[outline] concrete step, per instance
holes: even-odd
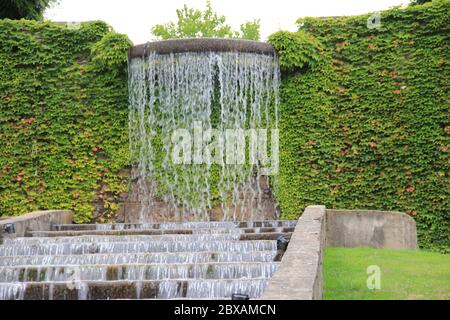
[[[225,298],[230,299],[233,293],[247,294],[251,298],[256,298],[261,296],[267,284],[268,279],[229,279],[211,280],[198,279],[194,280],[166,280],[160,281],[156,280],[144,281],[85,281],[63,282],[36,282],[0,283],[0,300],[31,300],[84,300],[107,299],[171,299],[188,298],[192,299],[201,298],[213,299],[220,298]]]
[[[241,229],[244,233],[202,233],[188,234],[184,233],[178,234],[161,234],[155,233],[155,230],[102,231],[47,231],[31,232],[29,237],[10,239],[4,239],[2,244],[24,244],[62,242],[71,242],[75,243],[96,241],[97,242],[117,242],[150,241],[216,241],[239,240],[275,240],[281,235],[288,237],[292,234],[293,228],[290,227],[282,228]]]
[[[202,229],[206,228],[223,229],[244,228],[273,227],[295,227],[297,220],[276,220],[272,221],[268,220],[266,221],[255,221],[233,222],[185,222],[163,223],[155,223],[133,224],[125,223],[127,224],[64,224],[51,226],[53,231],[85,230],[118,230],[151,229],[161,229],[165,230],[169,229],[196,229],[200,228]]]
[[[65,235],[65,231],[61,236],[41,237],[27,237],[11,239],[5,239],[3,243],[5,245],[26,245],[39,244],[62,243],[81,243],[104,242],[128,242],[161,241],[235,241],[240,240],[241,234],[209,234],[187,235],[183,234],[157,235],[123,235],[119,236],[115,235],[92,235],[70,236]]]
[[[103,253],[123,253],[156,252],[208,252],[212,251],[229,252],[246,252],[272,250],[277,250],[277,240],[260,240],[258,241],[215,241],[205,242],[195,241],[191,242],[173,241],[138,241],[125,243],[119,242],[72,243],[56,243],[44,244],[20,245],[7,244],[0,246],[0,256],[15,256],[48,255],[84,254]]]
[[[11,282],[39,282],[62,281],[106,281],[129,280],[137,281],[152,280],[179,279],[226,279],[259,278],[270,278],[274,272],[278,269],[278,263],[274,262],[235,262],[231,263],[207,263],[185,264],[129,264],[105,265],[51,266],[53,265],[0,267],[0,283]]]
[[[197,228],[199,229],[173,229],[163,230],[143,229],[111,230],[81,230],[59,231],[32,231],[27,233],[28,236],[33,237],[56,237],[69,236],[100,235],[122,236],[129,235],[159,235],[182,234],[188,235],[193,234],[237,234],[264,233],[275,232],[280,233],[293,232],[295,227],[258,227],[256,228],[213,229]]]
[[[171,253],[167,252],[155,253],[106,254],[65,255],[14,256],[6,256],[0,257],[0,266],[28,266],[47,265],[60,266],[85,265],[104,264],[108,265],[127,264],[156,264],[189,263],[226,262],[269,262],[274,261],[277,256],[277,252],[273,250],[269,251],[237,252],[181,252]]]

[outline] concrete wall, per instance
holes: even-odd
[[[49,230],[51,229],[52,224],[68,224],[72,223],[73,215],[72,211],[66,210],[50,210],[48,211],[37,211],[29,213],[19,216],[6,219],[0,221],[0,243],[3,238],[18,237],[24,237],[28,231]],[[14,224],[15,233],[10,234],[5,232],[5,227],[9,224]]]
[[[298,221],[297,225],[291,238],[278,270],[270,280],[262,299],[273,300],[283,299],[290,300],[313,300],[322,299],[323,291],[322,265],[323,263],[323,252],[325,245],[326,221],[325,206],[308,206]]]
[[[405,249],[417,249],[417,237],[415,221],[409,216],[404,213],[399,212],[381,211],[349,210],[328,210],[325,211],[327,216],[326,231],[326,245],[334,247],[367,247],[382,248]]]

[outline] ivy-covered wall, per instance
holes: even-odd
[[[349,208],[396,210],[407,212],[416,219],[420,244],[424,248],[444,251],[449,249],[450,208],[449,203],[449,72],[450,36],[449,24],[450,0],[435,0],[429,4],[381,12],[381,28],[368,29],[367,22],[368,16],[322,19],[308,18],[298,22],[302,24],[299,32],[277,32],[269,38],[279,52],[283,75],[281,90],[280,129],[280,175],[275,188],[284,218],[295,218],[309,204],[323,204],[331,208]],[[95,214],[97,221],[113,221],[120,196],[128,191],[128,176],[121,171],[129,164],[127,123],[128,119],[128,98],[126,74],[126,50],[131,44],[125,36],[116,34],[103,22],[83,23],[79,29],[48,22],[14,21],[0,19],[0,216],[16,215],[36,209],[73,209],[77,222],[89,222]]]
[[[445,251],[449,249],[450,221],[449,141],[450,127],[449,119],[450,31],[450,0],[436,0],[422,6],[414,6],[403,9],[398,8],[382,12],[380,28],[369,29],[366,22],[370,15],[327,19],[309,18],[300,20],[300,31],[296,33],[280,32],[271,35],[270,40],[279,51],[282,66],[284,70],[281,89],[280,128],[280,177],[276,192],[284,218],[295,218],[306,205],[323,204],[331,208],[358,208],[403,211],[414,217],[417,223],[420,246],[429,249]]]
[[[82,23],[79,29],[76,25],[61,25],[49,22],[19,21],[5,19],[0,22],[0,216],[18,215],[35,209],[74,209],[77,223],[91,221],[94,211],[99,221],[113,219],[117,208],[117,198],[129,188],[127,178],[119,173],[128,163],[128,98],[126,74],[127,49],[131,44],[127,37],[113,32],[109,26],[102,22]]]

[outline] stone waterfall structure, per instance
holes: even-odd
[[[137,206],[124,207],[129,218],[123,224],[70,224],[51,222],[58,213],[32,215],[28,222],[27,217],[0,224],[0,300],[25,299],[231,299],[234,294],[246,295],[251,299],[261,298],[270,279],[277,269],[297,221],[277,221],[276,202],[271,191],[268,170],[277,164],[266,152],[270,148],[272,155],[277,153],[278,105],[279,68],[276,53],[270,45],[253,41],[216,39],[189,39],[154,43],[133,47],[130,52],[129,70],[130,106],[130,149],[134,162],[130,203]],[[193,154],[188,164],[173,162],[173,131],[178,129],[193,134]],[[240,163],[236,158],[230,162],[223,146],[228,143],[227,130],[246,131],[250,142],[236,138],[231,148],[248,151],[250,163]],[[266,140],[271,130],[272,141]]]

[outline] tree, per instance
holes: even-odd
[[[240,31],[233,31],[230,25],[226,24],[226,17],[213,11],[210,0],[206,1],[206,8],[204,11],[188,7],[187,5],[180,9],[176,9],[177,17],[177,23],[171,22],[164,24],[155,25],[151,30],[152,34],[156,36],[160,39],[166,39],[207,37],[230,38],[234,37],[255,40],[259,40],[260,36],[260,21],[256,20],[247,22],[241,25]]]
[[[433,0],[412,0],[410,4],[411,5],[418,5],[423,4],[427,2],[431,2]]]
[[[44,11],[51,5],[57,2],[59,0],[1,0],[0,5],[0,18],[19,19],[42,20]]]
[[[247,22],[243,24],[241,24],[240,29],[240,33],[238,32],[235,34],[236,36],[244,39],[259,40],[260,38],[260,21],[259,19],[255,19],[255,20]]]

